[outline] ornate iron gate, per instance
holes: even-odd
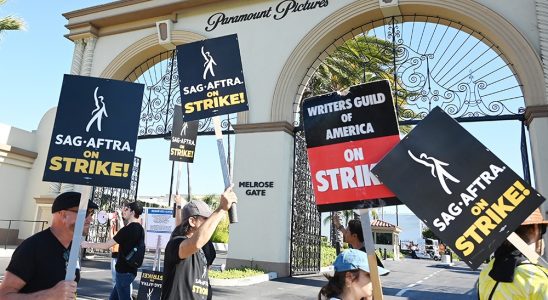
[[[459,122],[514,120],[522,123],[521,149],[525,180],[529,180],[529,169],[525,136],[524,117],[524,98],[521,88],[523,84],[514,72],[512,65],[496,45],[480,33],[459,22],[432,16],[407,15],[384,18],[359,26],[344,34],[320,53],[303,79],[294,102],[295,147],[292,213],[291,254],[291,275],[319,272],[320,250],[319,217],[314,201],[301,122],[302,99],[346,88],[360,83],[387,78],[391,82],[396,110],[401,128],[406,131],[419,122],[435,107],[439,107]]]
[[[120,208],[124,203],[136,201],[137,197],[141,158],[135,157],[132,171],[130,188],[126,189],[106,187],[94,187],[92,193],[92,200],[99,206],[99,210],[103,210],[107,212],[113,212]],[[93,216],[93,220],[90,226],[88,241],[97,242],[104,242],[108,240],[108,234],[110,227],[110,222],[106,222],[105,224],[101,224],[98,220],[98,215],[97,213]],[[87,249],[87,252],[105,252],[105,250]]]
[[[292,216],[291,221],[290,270],[290,276],[317,273],[320,269],[320,215],[316,207],[315,201],[310,178],[310,172],[308,162],[304,131],[298,129],[294,136],[294,155]]]

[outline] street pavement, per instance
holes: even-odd
[[[472,271],[463,262],[451,267],[442,266],[437,262],[430,260],[422,260],[406,259],[401,261],[384,260],[385,267],[392,271],[389,275],[381,277],[384,299],[391,300],[395,299],[448,300],[460,300],[475,299],[476,292],[473,287],[479,275],[479,271]],[[311,275],[288,278],[281,278],[249,286],[229,287],[213,287],[213,294],[215,299],[317,299],[318,291],[327,281],[323,275]],[[81,280],[78,286],[78,299],[107,299],[112,289],[110,266],[110,257],[97,255],[93,258],[82,262]],[[0,257],[0,280],[3,276],[10,258],[6,257]],[[220,252],[214,264],[218,266],[226,261],[226,253]],[[152,269],[152,255],[147,255],[143,268]],[[134,288],[138,289],[139,273],[134,284]]]

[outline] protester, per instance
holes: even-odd
[[[349,221],[346,229],[342,224],[341,224],[337,214],[335,214],[334,222],[337,229],[343,233],[343,241],[351,245],[352,248],[360,250],[366,252],[364,241],[362,228],[360,220],[356,220],[354,219]],[[378,266],[384,267],[382,262],[376,252],[375,254]]]
[[[125,204],[122,211],[122,216],[127,224],[119,230],[113,238],[106,242],[100,243],[83,242],[81,246],[84,248],[108,249],[119,243],[119,255],[115,265],[116,273],[116,282],[109,298],[111,300],[130,300],[132,291],[132,283],[137,274],[137,267],[132,266],[127,263],[124,257],[128,255],[132,249],[144,239],[144,230],[140,223],[139,218],[143,211],[142,206],[136,202]]]
[[[318,295],[318,300],[325,299],[335,300],[339,299],[344,300],[358,300],[363,299],[368,300],[372,300],[373,296],[373,288],[370,276],[370,270],[366,253],[362,251],[353,249],[348,249],[339,254],[333,264],[334,268],[334,274],[332,277],[327,275],[328,283],[322,287]],[[381,267],[377,267],[380,276],[388,274],[389,271]]]
[[[482,300],[494,299],[531,300],[543,300],[548,299],[548,270],[540,265],[534,264],[527,260],[522,253],[518,250],[509,242],[505,241],[495,252],[493,260],[481,271],[478,283],[478,297]],[[515,232],[519,236],[525,241],[530,249],[536,251],[539,255],[543,255],[544,243],[542,236],[546,231],[548,221],[544,220],[539,209],[537,209],[527,218]]]
[[[231,187],[228,187],[221,196],[219,207],[213,213],[205,202],[197,200],[192,200],[182,208],[182,224],[176,228],[171,240],[168,243],[165,250],[164,269],[164,273],[161,298],[173,300],[177,299],[208,299],[210,291],[207,285],[209,281],[207,263],[207,259],[202,248],[210,239],[215,229],[232,205],[237,202],[237,198]]]
[[[172,233],[170,239],[176,236],[180,235],[180,230],[179,226],[182,226],[182,217],[180,211],[188,202],[183,199],[181,195],[176,195],[174,196],[176,210],[175,215],[175,228]],[[206,258],[207,264],[207,268],[210,269],[216,257],[216,251],[213,244],[210,239],[202,248],[202,252],[203,251]],[[212,300],[212,288],[210,283],[208,279],[208,296],[207,300]]]
[[[77,268],[75,281],[65,281],[66,272],[77,216],[81,194],[77,192],[66,192],[57,196],[52,205],[52,222],[50,227],[24,240],[16,249],[13,254],[0,287],[0,299],[50,299],[54,300],[63,299],[76,299],[76,284],[81,276]],[[98,206],[89,200],[82,233],[88,232],[94,211]]]

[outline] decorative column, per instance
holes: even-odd
[[[546,138],[546,132],[548,132],[548,3],[544,0],[536,0],[536,11],[539,34],[541,57],[543,68],[546,95],[542,102],[546,104],[541,106],[527,107],[526,114],[526,118],[529,129],[535,181],[535,187],[543,196],[548,197],[548,155],[546,155],[548,147],[548,142]],[[544,218],[548,220],[548,201],[545,201],[541,208]],[[548,260],[548,245],[545,245],[544,258]],[[547,237],[545,234],[544,238],[545,242]]]
[[[85,45],[83,40],[82,39],[74,41],[75,46],[70,73],[76,75],[80,74]],[[54,194],[55,195],[61,193],[62,189],[62,183],[52,182],[49,186],[49,190],[50,194]]]
[[[86,38],[82,40],[78,40],[75,42],[76,46],[75,52],[73,56],[73,63],[71,69],[71,74],[87,76],[91,75],[91,71],[93,60],[94,51],[97,39],[94,35]],[[60,188],[60,192],[75,191],[75,185],[73,184],[62,183]]]

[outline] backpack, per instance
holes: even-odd
[[[135,246],[130,250],[128,254],[124,256],[126,263],[130,266],[135,268],[139,268],[142,264],[144,259],[145,253],[145,247],[144,236],[140,236],[139,240]],[[143,235],[143,230],[142,233]]]

